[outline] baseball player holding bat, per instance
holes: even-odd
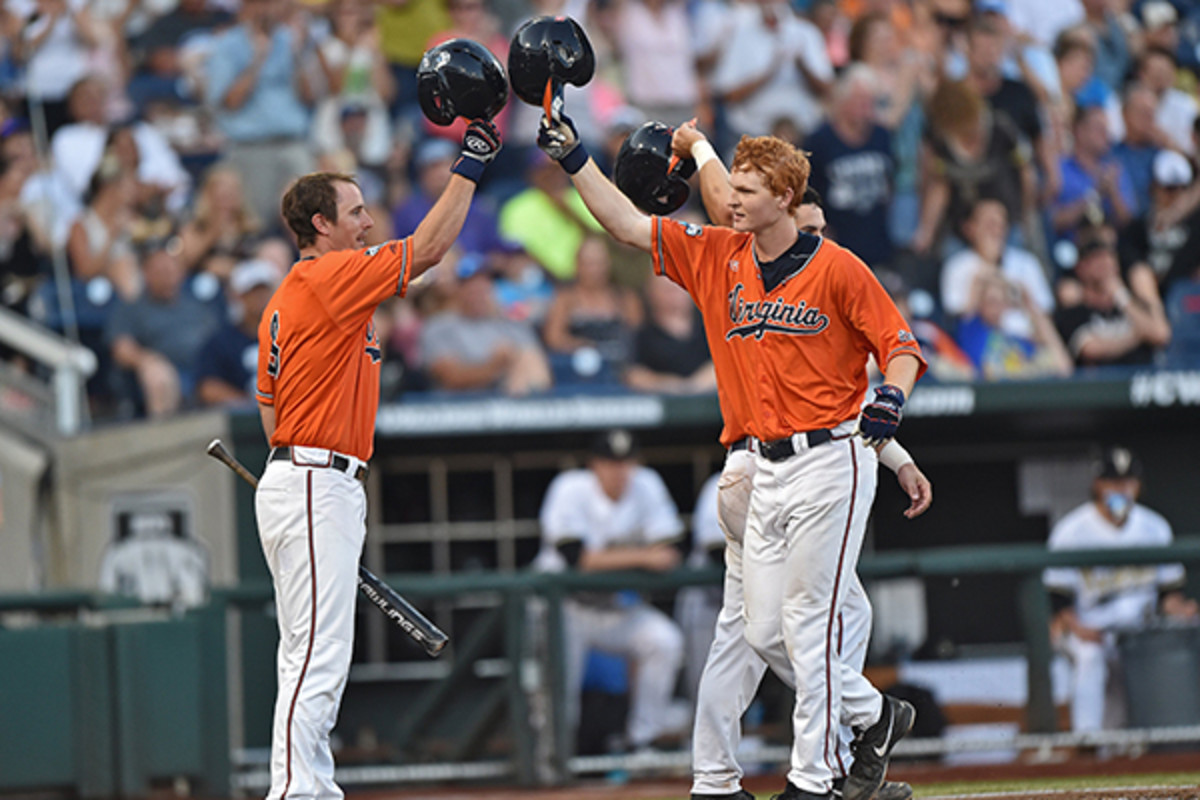
[[[838,725],[843,718],[861,731],[843,791],[848,800],[868,800],[882,785],[892,747],[911,727],[915,715],[910,704],[881,695],[861,674],[839,660],[836,649],[839,619],[851,587],[876,484],[877,446],[894,437],[906,398],[925,367],[918,344],[886,292],[861,260],[832,242],[797,231],[792,216],[807,185],[808,161],[796,148],[774,137],[743,138],[734,156],[729,200],[733,229],[700,226],[644,214],[607,179],[588,156],[567,116],[543,117],[537,143],[568,172],[590,211],[614,238],[651,254],[655,270],[687,289],[702,312],[718,379],[718,394],[726,424],[720,441],[731,448],[743,430],[755,463],[743,544],[745,639],[775,671],[795,674],[794,743],[784,800],[832,798],[839,746]],[[867,406],[859,407],[867,388],[868,353],[884,368],[884,383]]]
[[[273,295],[260,324],[257,394],[263,427],[272,449],[256,492],[256,515],[261,542],[274,585],[280,635],[269,798],[340,798],[329,740],[348,675],[354,636],[354,613],[359,560],[365,533],[366,501],[364,483],[371,454],[380,388],[381,347],[371,320],[377,306],[392,295],[404,295],[410,282],[445,257],[462,227],[477,181],[501,147],[499,134],[490,122],[478,119],[467,126],[462,151],[447,187],[412,236],[365,248],[365,236],[373,225],[359,188],[351,175],[317,172],[297,179],[282,199],[282,216],[296,237],[301,257]]]
[[[751,800],[752,795],[739,787],[743,772],[735,756],[741,736],[741,719],[756,692],[768,665],[745,641],[743,620],[742,561],[744,531],[755,461],[748,447],[735,447],[729,452],[718,482],[714,517],[723,535],[726,572],[720,609],[698,689],[693,739],[693,775],[692,800]],[[864,665],[870,632],[871,614],[869,599],[855,575],[839,620],[839,652],[842,662],[860,673]],[[911,519],[925,512],[932,501],[932,486],[899,442],[890,440],[880,454],[880,462],[891,468],[911,502],[904,514]],[[718,159],[709,160],[699,172],[702,197],[710,217],[718,224],[729,223],[729,209],[724,203],[729,190],[728,173]],[[800,232],[821,236],[826,225],[819,195],[809,186],[793,218]],[[851,759],[849,725],[842,725],[834,785],[835,793],[841,791]],[[913,795],[909,784],[885,781],[875,795],[875,800],[906,800]],[[692,125],[683,124],[673,137],[678,150],[689,156],[692,144],[704,138]],[[789,672],[778,676],[788,686],[794,689],[794,675]]]

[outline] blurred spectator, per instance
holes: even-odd
[[[555,297],[555,287],[545,270],[525,252],[523,247],[514,243],[502,241],[500,248],[488,254],[495,276],[495,289],[496,299],[504,316],[509,319],[530,323],[539,333],[544,324],[548,310]]]
[[[29,212],[21,200],[22,188],[37,166],[33,157],[11,157],[0,151],[0,306],[23,314],[27,312],[27,302],[48,268],[47,252],[42,250],[29,219]],[[0,347],[0,356],[6,348]]]
[[[482,257],[472,253],[472,259],[465,256],[459,261],[458,284],[453,291],[451,308],[430,317],[421,330],[421,359],[435,388],[454,391],[495,390],[511,396],[519,396],[548,389],[551,384],[550,371],[537,336],[529,324],[506,319],[500,315],[493,293],[492,278]]]
[[[67,242],[67,252],[73,276],[85,282],[98,277],[106,278],[124,300],[131,301],[139,295],[142,285],[130,231],[136,199],[137,181],[134,175],[122,169],[115,157],[109,156],[100,162],[92,178],[85,197],[85,208],[72,225]]]
[[[91,17],[88,0],[37,0],[21,33],[18,51],[24,64],[24,91],[31,103],[40,105],[45,115],[47,134],[51,135],[68,119],[67,98],[73,86],[89,73],[90,52],[99,44],[101,34],[98,23]]]
[[[574,279],[558,288],[547,312],[543,332],[544,340],[553,360],[564,364],[563,374],[571,375],[570,362],[582,350],[591,350],[600,360],[598,368],[614,379],[629,361],[634,333],[642,322],[643,312],[637,295],[629,288],[615,285],[612,278],[612,264],[606,241],[602,236],[593,234],[584,238],[576,254],[576,267]],[[595,357],[590,354],[584,358],[590,363],[595,363]]]
[[[278,227],[280,198],[287,183],[296,176],[311,171],[314,161],[307,145],[311,104],[317,99],[304,65],[310,48],[305,17],[296,12],[289,18],[286,0],[244,0],[238,15],[237,25],[217,35],[206,63],[206,101],[214,108],[217,125],[227,139],[226,158],[241,175],[252,210],[269,227]]]
[[[240,262],[230,275],[229,288],[234,300],[234,321],[227,321],[200,347],[195,366],[196,398],[199,405],[207,406],[252,404],[254,396],[254,382],[257,371],[258,345],[257,331],[263,312],[280,280],[280,274],[274,265],[259,259]]]
[[[831,238],[846,243],[867,264],[874,268],[887,266],[892,260],[892,245],[888,232],[888,212],[892,197],[890,178],[894,170],[891,138],[888,130],[875,121],[876,80],[872,69],[862,64],[853,64],[840,75],[832,91],[829,119],[805,140],[804,149],[808,151],[811,168],[810,184],[824,197],[824,208]]]
[[[1174,282],[1168,290],[1165,301],[1165,311],[1171,330],[1171,341],[1167,351],[1166,366],[1173,368],[1195,369],[1200,368],[1200,262],[1193,262],[1193,273]]]
[[[104,108],[104,84],[99,78],[85,77],[72,87],[69,96],[70,123],[63,125],[53,136],[50,143],[53,162],[77,196],[82,197],[103,156],[112,148],[118,128],[109,124]],[[150,191],[172,198],[169,207],[174,211],[181,209],[185,200],[190,178],[170,144],[160,132],[147,123],[139,122],[124,126],[132,135],[133,149],[129,156],[135,162],[138,181]]]
[[[1095,62],[1095,47],[1090,38],[1081,31],[1072,29],[1063,32],[1055,42],[1054,53],[1056,68],[1057,85],[1048,87],[1047,114],[1048,135],[1053,138],[1055,150],[1060,153],[1068,151],[1071,144],[1071,129],[1077,108],[1077,96],[1093,78]],[[1054,199],[1061,184],[1045,185],[1042,194],[1043,202]],[[1056,164],[1053,176],[1061,177]]]
[[[1114,9],[1114,4],[1107,0],[1080,0],[1085,15],[1083,25],[1091,34],[1096,46],[1095,74],[1112,92],[1120,91],[1132,62],[1130,37]]]
[[[915,252],[925,254],[940,243],[947,232],[958,231],[976,200],[984,196],[996,197],[1005,205],[1009,220],[1021,220],[1032,205],[1035,180],[1029,149],[1007,117],[991,115],[979,93],[964,82],[942,81],[929,101],[930,126],[924,149],[920,220],[911,245]]]
[[[378,30],[375,25],[373,7],[362,0],[333,0],[327,10],[332,31],[315,49],[328,89],[328,96],[318,104],[313,123],[312,139],[317,151],[323,153],[347,147],[354,153],[358,162],[373,169],[382,167],[391,150],[389,108],[396,93],[392,75],[382,51]]]
[[[1145,50],[1138,61],[1135,78],[1137,82],[1151,90],[1157,98],[1157,107],[1154,118],[1157,125],[1169,138],[1174,148],[1188,155],[1193,154],[1192,128],[1198,112],[1197,101],[1193,96],[1175,87],[1176,80],[1177,60],[1173,52],[1152,47]]]
[[[236,262],[249,256],[254,240],[261,232],[261,224],[250,205],[245,193],[241,174],[233,166],[217,164],[207,171],[198,192],[191,205],[192,217],[185,222],[180,232],[182,247],[180,258],[187,271],[208,270],[223,278],[228,276]]]
[[[1122,229],[1118,240],[1120,261],[1126,269],[1131,286],[1138,281],[1146,281],[1147,291],[1153,286],[1165,297],[1174,282],[1188,278],[1200,262],[1200,211],[1190,193],[1194,177],[1192,165],[1184,156],[1172,150],[1161,150],[1154,156],[1150,192],[1151,201],[1144,214]]]
[[[1141,630],[1159,619],[1196,620],[1200,613],[1196,601],[1184,596],[1185,572],[1181,563],[1146,566],[1052,567],[1045,570],[1043,580],[1050,592],[1054,614],[1051,624],[1051,642],[1069,658],[1073,669],[1071,699],[1071,728],[1075,733],[1123,726],[1126,704],[1120,681],[1109,681],[1118,662],[1117,634]],[[1050,534],[1047,548],[1053,552],[1076,550],[1160,547],[1170,546],[1173,538],[1170,522],[1137,501],[1142,487],[1142,465],[1135,455],[1124,447],[1107,448],[1094,471],[1090,501],[1074,509],[1057,522]]]
[[[194,388],[194,367],[201,348],[222,322],[210,306],[200,302],[183,290],[186,273],[177,255],[178,242],[173,240],[149,247],[143,258],[144,291],[135,301],[122,303],[109,318],[106,335],[118,373],[115,377],[128,390],[133,406],[152,418],[168,416],[179,411],[185,398],[191,398]]]
[[[830,86],[834,75],[821,33],[815,26],[792,11],[791,7],[776,0],[755,0],[733,6],[731,26],[711,79],[714,92],[724,103],[728,123],[734,131],[751,136],[769,134],[780,117],[790,120],[803,136],[816,129],[822,117],[821,102]]]
[[[1003,69],[1006,42],[1003,29],[987,14],[975,19],[968,27],[967,67],[965,80],[987,103],[993,113],[1006,115],[1019,133],[1039,156],[1038,160],[1045,167],[1054,163],[1053,152],[1043,157],[1042,124],[1038,100],[1026,81],[1005,76]]]
[[[147,28],[134,42],[134,46],[146,54],[160,46],[178,47],[188,38],[200,33],[227,26],[234,21],[232,15],[223,7],[208,0],[178,0],[174,7],[151,22]]]
[[[550,483],[539,515],[543,546],[536,565],[553,572],[571,568],[586,572],[638,569],[665,572],[680,565],[680,553],[676,546],[683,528],[675,505],[659,473],[637,463],[637,442],[628,431],[614,430],[603,433],[594,441],[586,468],[563,471]],[[632,688],[624,741],[610,749],[635,751],[649,747],[662,732],[683,658],[683,635],[673,620],[632,592],[576,592],[564,601],[563,616],[568,726],[573,730],[587,722],[579,719],[579,695],[587,650],[594,648],[631,660]]]
[[[1080,0],[1056,0],[1050,3],[1043,0],[1004,0],[1008,7],[1008,18],[1017,31],[1044,45],[1052,44],[1062,30],[1080,21],[1083,12]]]
[[[1020,296],[1026,293],[1040,313],[1051,313],[1054,308],[1054,298],[1041,263],[1029,251],[1009,244],[1007,212],[1000,201],[984,197],[975,203],[962,229],[962,236],[968,247],[946,260],[942,268],[940,284],[942,309],[947,315],[957,319],[973,315],[979,310],[970,303],[973,297],[978,300],[980,295],[972,289],[977,277],[989,274],[998,276]],[[1007,333],[1028,338],[1034,333],[1033,321],[1018,304],[1007,314],[1002,327]]]
[[[620,150],[627,136],[647,120],[646,115],[638,109],[631,106],[623,105],[611,111],[605,124],[605,139],[603,151],[592,154],[603,172],[611,178],[612,169]]]
[[[643,112],[647,118],[675,126],[696,116],[701,95],[686,5],[683,0],[617,0],[613,42],[621,61],[624,95],[628,101]]]
[[[1071,306],[1060,306],[1055,316],[1057,328],[1078,366],[1117,365],[1143,365],[1153,363],[1156,351],[1168,344],[1171,333],[1158,291],[1139,285],[1127,287],[1121,276],[1114,247],[1103,239],[1093,239],[1082,244],[1074,271],[1081,290],[1081,303]]]
[[[949,382],[970,381],[977,377],[974,365],[952,336],[931,318],[934,303],[928,292],[922,289],[911,291],[899,273],[889,270],[878,270],[876,275],[891,297],[919,343],[928,365],[927,379]],[[920,309],[920,314],[914,312],[914,306]]]
[[[574,276],[577,251],[588,232],[602,231],[561,167],[538,150],[531,150],[526,174],[530,186],[504,203],[499,212],[499,230],[504,237],[518,242],[559,281],[568,280]]]
[[[1124,133],[1123,139],[1113,147],[1112,154],[1122,165],[1132,184],[1138,210],[1144,212],[1151,207],[1151,191],[1152,167],[1156,154],[1163,148],[1172,146],[1169,138],[1155,123],[1156,98],[1153,92],[1139,83],[1130,83],[1125,90],[1122,114]]]
[[[52,168],[37,150],[31,133],[23,120],[9,119],[0,126],[0,158],[7,162],[21,162],[29,165],[29,173],[21,187],[19,200],[26,213],[26,220],[40,250],[45,253],[64,247],[73,222],[82,210],[82,204],[71,190],[62,174]]]
[[[995,272],[981,272],[976,274],[970,289],[968,304],[971,310],[958,326],[956,339],[985,380],[1023,379],[1053,376],[1065,377],[1072,373],[1072,360],[1049,317],[1036,305],[1023,287],[1009,283]],[[1004,321],[1017,312],[1030,322],[1032,329],[1029,337],[1011,333]]]
[[[414,161],[417,181],[411,194],[393,211],[392,218],[395,236],[402,238],[412,234],[440,196],[451,177],[450,169],[459,156],[460,145],[440,138],[430,138],[423,141],[415,150]],[[486,253],[501,247],[496,217],[487,198],[476,196],[472,200],[456,245],[464,252]]]
[[[1062,184],[1060,192],[1051,209],[1052,224],[1059,238],[1074,239],[1076,230],[1086,216],[1094,224],[1102,222],[1119,227],[1127,224],[1138,211],[1133,186],[1120,161],[1112,154],[1105,112],[1102,107],[1078,107],[1073,128],[1074,148],[1061,162]]]
[[[702,319],[686,290],[671,281],[651,277],[643,288],[648,316],[636,333],[631,363],[623,376],[624,382],[634,390],[669,394],[689,394],[716,391],[715,373],[706,338]]]

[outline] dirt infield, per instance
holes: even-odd
[[[934,764],[894,763],[889,773],[891,779],[910,782],[916,790],[918,800],[951,800],[955,798],[1019,800],[1200,800],[1200,786],[1138,786],[1137,775],[1149,776],[1194,771],[1200,768],[1200,754],[1191,753],[1152,754],[1139,757],[1106,759],[1072,758],[1050,763],[1015,763],[946,767]],[[353,800],[682,800],[689,794],[689,779],[681,777],[661,780],[642,780],[621,784],[602,781],[582,782],[569,787],[533,788],[482,786],[451,786],[355,791],[348,796]],[[988,783],[999,781],[1028,781],[1031,785],[1047,779],[1098,776],[1129,776],[1120,788],[1052,790],[1029,790],[975,794],[930,794],[921,787],[935,784]],[[746,788],[763,800],[782,790],[782,776],[760,775],[745,780]]]

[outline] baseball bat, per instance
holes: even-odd
[[[358,569],[358,588],[375,606],[415,641],[432,657],[437,657],[448,643],[448,636],[399,594],[360,563]],[[206,453],[224,464],[255,489],[259,480],[225,448],[218,437],[207,446]]]

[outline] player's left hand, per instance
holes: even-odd
[[[912,519],[924,513],[930,506],[932,502],[932,486],[928,479],[915,464],[910,462],[901,467],[897,474],[897,478],[902,489],[910,498],[910,505],[903,513],[906,518]]]
[[[863,409],[859,419],[857,431],[863,438],[864,443],[869,447],[884,443],[895,436],[901,419],[902,409],[906,399],[904,393],[899,387],[889,384],[884,384],[875,390],[875,399]]]

